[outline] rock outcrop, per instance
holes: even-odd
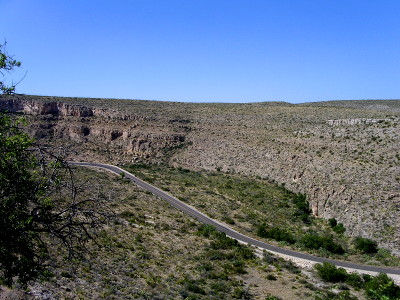
[[[52,99],[45,101],[19,95],[0,97],[0,110],[15,113],[24,113],[30,122],[29,132],[38,139],[68,146],[75,152],[75,158],[93,161],[98,160],[116,163],[123,162],[133,162],[140,159],[157,160],[163,159],[167,152],[185,144],[187,127],[183,129],[170,123],[153,125],[151,116],[141,116],[134,114],[127,114],[123,112],[114,110],[63,102]]]

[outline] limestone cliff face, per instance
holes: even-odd
[[[117,163],[122,162],[131,162],[141,159],[162,159],[169,150],[176,148],[185,143],[187,129],[181,129],[168,123],[154,126],[151,116],[142,116],[113,110],[66,103],[58,101],[39,101],[17,95],[8,97],[8,99],[0,99],[0,110],[25,114],[30,122],[29,130],[31,134],[40,140],[67,145],[75,151],[75,158],[93,161],[105,161]]]
[[[26,100],[28,99],[21,100],[14,97],[10,99],[2,100],[0,104],[0,109],[9,111],[14,113],[19,112],[26,114],[35,115],[48,115],[46,114],[65,116],[71,116],[84,117],[93,116],[93,110],[89,108],[71,105],[65,103],[55,102],[39,102],[32,100]]]

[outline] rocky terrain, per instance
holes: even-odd
[[[220,104],[202,104],[131,100],[64,98],[21,95],[0,96],[0,109],[25,114],[29,124],[29,130],[41,143],[68,146],[71,150],[75,160],[106,162],[122,164],[144,161],[157,163],[162,162],[191,169],[221,170],[225,172],[258,176],[270,179],[294,191],[307,194],[315,216],[326,218],[335,218],[347,228],[346,234],[371,238],[400,255],[400,225],[398,221],[400,214],[400,138],[399,130],[400,100],[374,101],[336,101],[295,105],[287,103]]]

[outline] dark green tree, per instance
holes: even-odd
[[[377,244],[375,241],[365,238],[360,237],[356,237],[354,240],[354,244],[355,248],[356,249],[362,252],[362,253],[371,254],[377,253],[378,249]]]
[[[0,279],[7,285],[11,285],[17,281],[24,284],[41,274],[46,268],[50,244],[56,242],[62,245],[69,257],[74,257],[85,252],[86,242],[94,237],[98,228],[112,217],[112,212],[108,209],[107,200],[98,195],[94,195],[90,198],[85,198],[79,194],[70,169],[60,153],[54,154],[48,149],[37,146],[32,138],[21,130],[21,125],[23,121],[12,116],[0,113]]]
[[[14,68],[19,67],[21,66],[21,62],[16,60],[15,60],[13,56],[9,55],[6,49],[6,42],[2,43],[4,44],[0,44],[0,73],[3,77],[0,81],[0,90],[2,93],[9,94],[14,94],[17,83],[12,82],[11,85],[7,85],[4,78],[5,76],[4,72],[5,73],[10,73]]]

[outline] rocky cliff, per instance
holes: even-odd
[[[67,146],[74,152],[74,158],[92,161],[106,161],[115,163],[128,162],[147,159],[152,160],[161,160],[167,152],[185,145],[187,127],[179,127],[172,123],[157,122],[150,116],[135,114],[129,114],[111,109],[85,106],[74,103],[66,103],[50,97],[44,99],[14,95],[7,97],[0,98],[0,110],[25,114],[29,121],[29,130],[32,135],[43,142]]]

